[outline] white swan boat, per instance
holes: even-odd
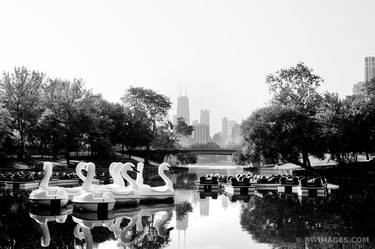
[[[121,187],[125,187],[125,184],[120,174],[122,164],[117,162],[114,162],[110,164],[109,169],[109,173],[115,183],[103,185],[94,184],[94,181],[98,179],[93,179],[91,186],[94,189],[105,191],[110,191],[111,189]],[[75,196],[81,195],[82,191],[82,186],[77,186],[79,187],[63,188],[67,191],[70,200]],[[81,162],[77,164],[76,169],[76,175],[80,178],[82,182],[84,182],[86,178],[82,173],[82,172],[86,167],[87,163]]]
[[[64,188],[54,186],[54,187],[49,186],[50,177],[52,176],[52,171],[53,165],[49,162],[45,162],[43,166],[44,176],[40,184],[38,189],[32,191],[29,196],[29,201],[34,204],[39,205],[46,206],[50,206],[56,208],[60,208],[67,205],[68,201],[68,195]]]
[[[113,180],[113,184],[98,185],[95,187],[99,190],[109,190],[109,191],[114,189],[123,188],[125,187],[125,183],[121,175],[121,171],[123,166],[123,164],[119,162],[115,162],[111,163],[108,170],[110,175]]]
[[[140,195],[139,194],[139,188],[136,182],[128,175],[128,171],[138,172],[138,171],[132,163],[128,162],[126,163],[121,165],[122,167],[120,168],[121,178],[123,178],[127,181],[129,185],[127,186],[126,187],[124,183],[124,186],[112,187],[110,191],[113,195],[118,205],[130,204],[137,205],[139,202]]]
[[[81,194],[82,190],[81,186],[77,186],[79,187],[65,187],[64,189],[68,194],[69,200],[72,200],[73,197]],[[82,173],[82,169],[83,171],[86,167],[86,163],[85,162],[82,162],[78,163],[75,170],[76,174],[80,179],[83,183],[84,182],[86,178]]]
[[[170,170],[170,166],[169,164],[164,162],[160,164],[158,168],[158,172],[159,176],[164,180],[165,185],[154,187],[152,187],[148,185],[143,183],[143,163],[138,163],[139,171],[137,175],[138,184],[140,197],[144,200],[160,200],[169,199],[173,198],[175,194],[174,191],[173,184],[169,177],[166,176],[164,171],[168,171]],[[139,174],[139,179],[138,181],[138,176]]]
[[[92,180],[94,179],[95,171],[95,165],[92,163],[87,163],[86,168],[88,173],[86,178],[82,186],[82,191],[80,195],[73,197],[72,202],[75,208],[82,210],[98,212],[107,212],[113,210],[115,203],[115,199],[112,193],[105,191],[101,191],[97,189],[92,187]]]

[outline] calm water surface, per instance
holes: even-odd
[[[101,217],[86,213],[71,213],[69,208],[62,211],[61,216],[40,210],[28,210],[26,203],[28,192],[1,192],[0,209],[0,248],[149,248],[190,249],[266,248],[375,248],[374,239],[375,229],[374,200],[373,187],[368,188],[354,185],[344,186],[338,191],[326,198],[314,199],[301,199],[296,196],[280,196],[276,193],[267,192],[252,196],[228,196],[218,193],[200,193],[195,190],[194,182],[202,175],[213,172],[233,175],[242,171],[241,169],[227,169],[218,170],[193,168],[188,172],[172,174],[171,177],[175,184],[176,195],[174,204],[163,204],[143,206],[139,209],[129,209],[121,208]],[[306,243],[305,238],[316,237],[353,237],[368,238],[369,242],[355,243]]]

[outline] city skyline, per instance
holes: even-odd
[[[225,1],[157,1],[109,1],[105,3],[98,1],[67,1],[56,3],[45,1],[1,1],[0,8],[4,10],[0,18],[0,27],[4,35],[0,42],[0,71],[10,71],[15,66],[24,66],[45,72],[48,76],[66,79],[82,78],[94,93],[102,93],[105,98],[118,103],[125,90],[132,85],[150,88],[169,97],[174,102],[178,96],[180,80],[187,84],[190,103],[191,119],[199,119],[199,109],[204,108],[210,110],[212,134],[221,130],[221,119],[226,116],[240,123],[254,111],[268,103],[270,96],[265,81],[266,76],[282,68],[293,66],[302,61],[326,80],[319,91],[337,92],[342,97],[351,93],[353,84],[363,80],[363,58],[375,55],[375,35],[369,31],[372,27],[372,11],[375,7],[374,1],[328,1],[239,1],[230,5]],[[176,113],[176,102],[170,113]]]
[[[229,142],[228,138],[231,133],[229,129],[231,130],[234,123],[238,122],[234,120],[230,120],[232,126],[228,126],[226,133],[223,131],[223,127],[221,127],[221,130],[212,131],[211,128],[210,114],[210,110],[203,108],[200,109],[199,121],[198,123],[198,118],[194,119],[191,119],[189,96],[187,94],[187,89],[185,85],[185,92],[183,96],[182,93],[181,84],[180,86],[180,94],[176,102],[176,114],[170,113],[170,118],[173,123],[176,124],[179,117],[183,118],[185,122],[189,125],[195,125],[192,123],[196,122],[196,124],[203,124],[208,126],[208,136],[213,138],[214,134],[222,133],[222,139],[224,139],[225,143]],[[224,115],[223,119],[227,118]]]

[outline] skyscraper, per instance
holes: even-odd
[[[232,129],[236,123],[236,121],[234,120],[230,120],[228,124],[228,143],[232,143],[233,138],[232,133]]]
[[[177,119],[181,117],[183,118],[185,122],[189,125],[190,123],[190,117],[189,104],[189,100],[187,96],[185,91],[185,96],[182,96],[180,95],[177,100],[177,112],[176,117]]]
[[[205,109],[202,109],[200,113],[200,123],[202,124],[206,124],[204,125],[210,126],[209,114],[209,110]]]
[[[222,120],[222,129],[223,143],[226,144],[228,143],[228,118],[224,117]]]
[[[367,82],[371,80],[371,79],[375,77],[375,57],[365,57],[365,82]]]
[[[236,123],[232,128],[232,141],[230,141],[234,144],[239,144],[241,141],[241,129],[240,125]]]
[[[208,125],[203,124],[199,123],[195,123],[194,127],[193,125],[194,130],[193,133],[193,139],[195,143],[201,144],[205,144],[209,142],[210,140],[210,136],[209,134],[210,130]]]

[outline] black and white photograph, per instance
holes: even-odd
[[[306,249],[374,249],[375,244],[375,0],[62,0],[0,0],[0,249]]]

